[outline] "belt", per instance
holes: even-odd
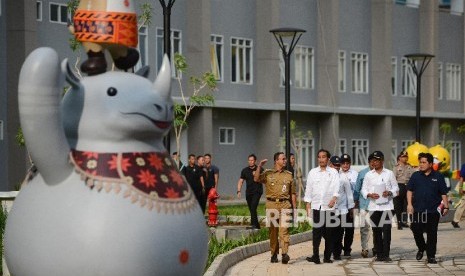
[[[271,198],[267,197],[266,199],[269,201],[280,202],[289,201],[289,199],[283,198]]]
[[[406,185],[406,183],[397,183],[401,185]]]

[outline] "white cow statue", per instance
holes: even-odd
[[[19,81],[19,106],[21,123],[27,146],[38,172],[21,190],[8,217],[5,238],[5,256],[10,273],[17,276],[86,275],[202,275],[206,263],[208,236],[203,215],[190,187],[180,174],[163,145],[162,140],[170,128],[173,120],[173,105],[170,93],[171,73],[168,57],[164,57],[162,67],[154,84],[147,79],[148,69],[135,74],[113,71],[80,79],[71,72],[67,60],[61,62],[56,52],[49,48],[38,48],[29,55],[22,68]],[[71,89],[63,96],[65,80],[71,85]]]

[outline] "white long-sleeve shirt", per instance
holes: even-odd
[[[353,190],[350,181],[349,174],[345,173],[341,171],[339,174],[340,183],[339,190],[339,197],[337,201],[336,212],[337,215],[342,215],[347,214],[349,209],[351,209],[355,207],[353,195]]]
[[[378,204],[375,199],[369,197],[368,211],[379,211],[390,210],[394,209],[393,201],[392,198],[398,195],[399,188],[394,173],[390,170],[383,168],[380,174],[374,169],[368,172],[365,176],[362,186],[361,193],[363,197],[367,199],[367,195],[370,193],[374,193],[377,185],[380,186],[385,186],[385,190],[391,192],[393,196],[389,196],[387,202],[382,204]],[[382,198],[382,193],[378,195]]]
[[[327,166],[324,170],[319,167],[314,168],[310,170],[307,176],[305,196],[304,197],[305,202],[311,203],[311,209],[318,210],[335,210],[336,204],[331,209],[328,205],[333,197],[339,197],[339,176],[337,170],[334,169]]]

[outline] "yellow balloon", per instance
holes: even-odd
[[[408,163],[412,166],[417,167],[419,164],[418,157],[419,153],[428,153],[429,151],[428,147],[425,145],[415,142],[415,143],[409,146],[406,150],[408,154]]]
[[[443,147],[439,144],[435,146],[430,148],[429,147],[429,151],[440,163],[441,161],[441,169],[438,171],[442,172],[442,173],[450,170],[450,155],[448,151]]]

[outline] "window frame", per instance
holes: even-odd
[[[170,55],[171,77],[173,78],[177,78],[177,71],[174,65],[174,54],[176,53],[183,54],[182,49],[182,30],[175,29],[171,29],[170,37],[171,43]],[[155,31],[156,37],[155,42],[156,40],[156,44],[157,70],[160,69],[163,61],[164,51],[164,32],[163,28],[157,27]],[[178,51],[176,51],[175,46],[175,41],[178,41]],[[175,36],[176,33],[179,36]],[[182,78],[182,75],[179,77]]]
[[[230,37],[230,44],[231,64],[231,68],[230,77],[231,83],[236,84],[253,85],[253,75],[254,77],[253,70],[253,62],[254,54],[253,56],[254,45],[253,40],[248,38],[238,37]],[[245,81],[240,80],[240,66],[242,65],[244,71],[244,75],[243,77]],[[243,49],[244,52],[242,60],[243,64],[241,64],[239,54],[239,49]],[[247,64],[247,49],[249,49],[249,56],[250,60]],[[247,83],[247,72],[249,72],[249,80]],[[243,45],[238,44],[239,41],[243,41]],[[233,46],[236,50],[236,53],[234,55]],[[235,80],[233,80],[233,73],[235,76]],[[245,45],[248,41],[250,45]],[[233,40],[236,40],[236,43],[233,43]],[[235,65],[235,68],[232,66]]]
[[[450,167],[452,170],[457,169],[461,170],[460,169],[462,164],[461,161],[461,141],[450,141]]]
[[[339,50],[338,53],[338,91],[341,92],[345,93],[347,90],[347,54],[345,50]]]
[[[351,139],[351,145],[352,161],[353,165],[368,165],[367,161],[369,153],[369,140],[367,139]]]
[[[313,90],[315,81],[314,48],[308,46],[302,45],[296,45],[294,49],[294,88]]]
[[[409,63],[407,58],[403,57],[402,58],[401,62],[402,78],[402,85],[401,96],[406,97],[416,97],[417,78],[413,70],[411,65]]]
[[[455,63],[446,63],[446,100],[453,101],[460,101],[461,99],[462,81],[462,68],[461,64]]]
[[[398,152],[397,141],[396,139],[392,139],[391,142],[391,161],[393,165],[397,164],[397,156]]]
[[[316,166],[315,163],[315,153],[316,155],[315,148],[315,141],[313,138],[305,137],[304,138],[300,138],[298,142],[299,144],[299,153],[300,161],[298,159],[298,163],[299,161],[301,166],[303,180],[306,181],[307,174],[312,168]]]
[[[444,82],[444,73],[443,62],[439,62],[437,63],[438,67],[438,99],[441,100],[444,98],[444,88],[443,90]]]
[[[49,22],[58,24],[62,24],[66,25],[68,23],[67,18],[68,20],[68,8],[66,4],[59,3],[53,2],[49,2]],[[53,21],[52,18],[52,5],[54,5],[58,6],[58,21]],[[61,18],[61,8],[65,8],[67,16],[66,17],[64,20]]]
[[[233,127],[219,127],[219,138],[218,136],[219,145],[235,145],[235,128]],[[232,141],[228,141],[228,131],[232,131]],[[225,136],[224,134],[225,140],[226,141],[221,141],[222,136],[221,132],[224,131],[225,131]]]
[[[36,20],[41,22],[43,19],[43,5],[42,1],[36,1]]]
[[[140,57],[134,69],[134,71],[136,71],[144,66],[149,65],[149,54],[148,50],[149,46],[149,42],[148,35],[149,37],[148,26],[146,25],[142,25],[138,27],[138,43],[137,48],[140,54]],[[145,41],[144,42],[145,47],[142,52],[141,48],[141,41]],[[145,64],[142,63],[143,58],[145,60]]]
[[[338,140],[338,147],[340,155],[347,153],[348,153],[348,150],[347,139],[343,138],[339,139]]]
[[[358,94],[368,94],[369,86],[369,58],[368,53],[358,52],[351,52],[350,58],[351,64],[351,92]]]
[[[397,73],[398,69],[397,58],[396,56],[392,56],[391,59],[391,95],[393,96],[397,96]]]
[[[220,64],[221,65],[217,66],[219,71],[220,77],[220,78],[215,80],[218,82],[223,83],[224,81],[224,37],[223,35],[211,34],[210,37],[210,54],[211,58],[213,57],[212,50],[213,48],[215,51],[216,56],[217,54],[217,49],[219,45],[220,47],[220,57],[219,55]],[[213,60],[210,60],[212,74],[216,76],[216,75],[213,71],[213,63],[212,65]],[[220,39],[220,42],[217,41],[217,39]]]
[[[4,139],[4,121],[2,120],[0,120],[0,141],[3,141]]]

